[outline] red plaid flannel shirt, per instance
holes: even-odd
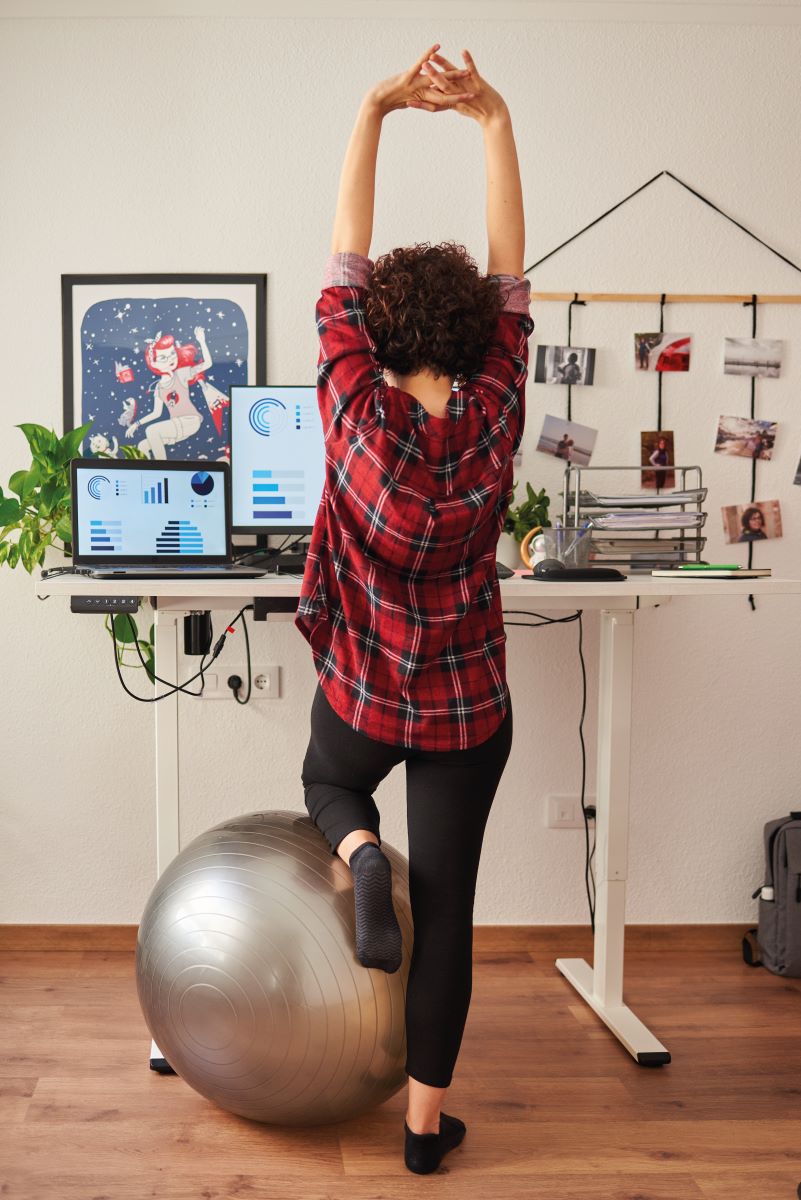
[[[325,439],[325,485],[312,533],[295,624],[310,645],[320,685],[333,709],[354,728],[375,740],[422,750],[459,750],[487,741],[505,718],[509,697],[505,666],[505,633],[496,568],[496,548],[512,495],[513,458],[523,434],[529,337],[532,331],[529,279],[498,275],[505,305],[481,370],[449,398],[445,417],[433,417],[413,395],[386,384],[365,321],[364,303],[372,260],[350,251],[330,256],[315,313],[320,340],[317,392]]]

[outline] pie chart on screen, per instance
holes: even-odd
[[[193,474],[190,481],[191,488],[197,495],[206,496],[210,494],[214,487],[214,481],[212,473],[200,471]]]

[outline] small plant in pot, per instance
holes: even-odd
[[[72,550],[70,461],[80,455],[80,446],[92,426],[90,422],[59,437],[56,432],[38,424],[26,423],[19,425],[27,441],[31,456],[30,466],[12,473],[7,485],[9,495],[0,486],[0,565],[7,564],[12,570],[20,563],[29,574],[44,564],[48,551],[59,553],[63,560],[71,560]],[[106,627],[115,637],[119,662],[123,662],[120,649],[136,648],[137,640],[149,675],[153,680],[154,649],[152,624],[148,640],[138,638],[135,620],[120,622],[118,613],[113,627],[106,617]],[[147,457],[135,446],[127,446],[122,448],[124,457],[138,459]],[[101,452],[91,457],[110,458],[115,457]],[[138,654],[135,661],[124,665],[141,666]]]
[[[497,557],[512,569],[519,569],[523,564],[521,553],[521,543],[530,530],[551,526],[548,511],[550,500],[543,487],[536,493],[530,483],[526,481],[527,497],[516,507],[510,507],[507,513],[503,530],[499,539]],[[515,481],[512,490],[513,500],[515,491],[519,481]]]

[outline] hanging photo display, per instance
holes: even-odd
[[[653,333],[634,333],[635,349],[635,365],[638,370],[684,372],[689,371],[691,344],[691,334],[682,334],[657,332]]]
[[[779,340],[748,338],[726,338],[724,350],[724,373],[732,375],[770,377],[779,377],[781,366],[783,342]]]
[[[778,423],[765,420],[734,416],[720,416],[714,450],[724,454],[749,458],[758,458],[767,460],[771,459]]]
[[[674,445],[674,431],[641,431],[641,463],[644,468],[641,475],[641,487],[646,488],[673,488],[675,484],[675,474],[673,470],[655,469],[675,466]]]
[[[747,543],[772,538],[782,537],[782,529],[780,503],[777,499],[770,501],[755,501],[747,504],[722,507],[724,535],[727,543]]]
[[[589,464],[597,436],[597,430],[576,422],[546,414],[538,443],[536,449],[565,461],[584,466]]]
[[[593,385],[596,349],[566,346],[540,345],[537,348],[534,381],[538,383],[573,385]]]

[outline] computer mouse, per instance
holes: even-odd
[[[556,573],[563,574],[565,569],[564,563],[554,558],[546,558],[536,563],[533,569],[534,576],[537,578],[548,578]]]

